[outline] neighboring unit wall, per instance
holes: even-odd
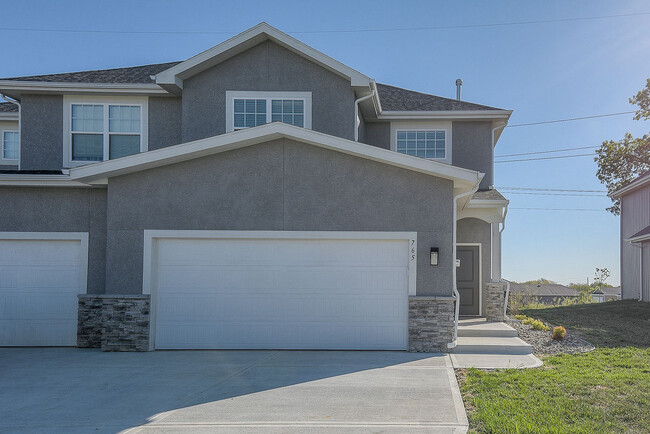
[[[111,270],[107,277],[107,293],[140,293],[142,289],[143,230],[147,229],[194,230],[355,231],[418,231],[417,295],[451,295],[451,278],[452,182],[403,169],[288,140],[281,139],[228,152],[109,179],[108,194],[108,232],[107,269]],[[439,265],[434,267],[429,264],[430,247],[439,247],[442,253]]]
[[[106,270],[105,265],[106,239],[106,190],[90,188],[48,188],[26,187],[0,187],[0,231],[25,232],[89,232],[88,293],[95,294],[104,292]]]
[[[149,114],[148,149],[153,150],[182,143],[182,102],[181,98],[158,97],[150,97],[148,103]]]
[[[646,186],[621,197],[621,214],[620,218],[621,230],[621,294],[623,299],[639,299],[640,275],[639,269],[640,265],[639,261],[640,249],[625,240],[650,225],[650,186]],[[646,246],[650,243],[646,242],[643,253],[645,266],[643,270],[644,278],[644,290],[643,299],[650,302],[650,248]]]
[[[381,148],[386,149],[390,149],[390,122],[374,122],[372,123],[365,123],[365,140],[361,142]]]
[[[454,121],[452,125],[452,165],[485,173],[486,174],[478,188],[482,190],[487,189],[494,183],[493,168],[493,157],[494,155],[492,143],[492,122],[488,121],[471,121],[464,122],[458,121]]]
[[[312,130],[352,140],[354,136],[354,106],[355,96],[349,81],[270,41],[265,41],[234,57],[184,81],[182,117],[183,121],[182,134],[183,142],[191,141],[226,133],[226,91],[304,91],[312,92]]]
[[[63,97],[59,95],[24,95],[21,101],[21,155],[21,170],[61,170],[63,163]]]
[[[475,218],[465,218],[457,221],[457,241],[459,244],[468,243],[481,243],[482,275],[482,310],[481,315],[486,315],[486,283],[491,282],[491,224]]]

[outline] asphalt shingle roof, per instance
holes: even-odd
[[[150,77],[176,65],[181,62],[172,62],[168,63],[154,64],[140,66],[99,70],[84,71],[69,73],[4,78],[1,80],[32,81],[48,82],[83,83],[108,83],[131,84],[138,84],[153,83]]]
[[[471,110],[502,110],[497,108],[438,96],[405,89],[389,85],[377,83],[377,87],[383,111],[448,111]]]
[[[499,192],[495,189],[490,189],[488,190],[479,190],[473,194],[472,199],[483,200],[506,200],[506,198]]]
[[[628,238],[634,238],[646,235],[650,235],[650,226],[648,226],[630,237]]]
[[[18,106],[15,104],[7,102],[2,102],[4,103],[0,103],[0,113],[17,113],[18,111]]]

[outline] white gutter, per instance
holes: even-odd
[[[361,97],[355,100],[354,105],[355,110],[354,127],[354,141],[358,143],[359,127],[359,103],[363,101],[373,97],[375,95],[375,91],[376,90],[372,89],[370,94],[363,97]]]
[[[462,198],[473,194],[478,190],[481,179],[478,179],[476,185],[472,190],[456,195],[453,199],[453,212],[452,245],[452,289],[455,300],[454,329],[453,341],[447,344],[448,349],[455,348],[457,344],[460,300],[460,296],[457,288],[457,284],[456,280],[457,276],[457,269],[456,265],[457,251],[457,201]]]
[[[22,169],[21,168],[21,146],[22,140],[21,121],[22,115],[21,117],[22,110],[21,103],[16,100],[5,95],[0,93],[0,96],[6,101],[14,104],[18,106],[18,135],[19,133],[18,140],[18,170]]]

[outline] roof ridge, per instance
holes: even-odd
[[[182,62],[183,61],[175,61],[169,62],[154,63],[141,65],[116,67],[112,68],[96,69],[73,71],[51,73],[31,75],[19,76],[0,78],[0,80],[16,80],[22,78],[27,78],[44,77],[62,75],[88,73],[104,72],[120,70],[127,70],[131,69],[152,67],[166,65],[170,67]]]

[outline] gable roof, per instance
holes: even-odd
[[[150,84],[154,83],[151,76],[155,75],[178,64],[179,62],[170,62],[168,63],[153,64],[147,65],[99,70],[81,71],[77,72],[17,77],[3,78],[1,80],[39,82],[74,83],[92,83],[96,84],[101,83],[142,84]]]
[[[0,103],[0,113],[18,113],[18,107],[16,104],[8,102],[2,102],[4,103]]]
[[[239,34],[156,75],[156,84],[172,92],[182,91],[183,80],[220,63],[266,40],[270,40],[285,48],[298,54],[341,76],[350,79],[352,86],[370,89],[371,79],[365,75],[343,64],[302,42],[271,26],[265,22],[261,23]]]
[[[472,190],[485,175],[476,171],[461,168],[438,162],[415,157],[344,139],[279,122],[271,123],[207,138],[121,158],[77,167],[70,169],[70,180],[90,183],[102,184],[109,178],[139,171],[176,163],[232,150],[281,138],[291,139],[304,143],[387,164],[425,174],[453,181],[455,190],[462,192]]]
[[[637,177],[619,189],[610,194],[609,196],[616,199],[630,192],[648,184],[650,184],[650,170],[649,170],[642,173]]]
[[[638,242],[650,240],[650,226],[648,226],[643,229],[625,240],[625,241],[630,242]]]
[[[376,84],[383,110],[388,111],[463,111],[486,110],[503,110],[498,108],[473,103],[460,100],[452,99],[405,89],[385,84],[378,83]]]

